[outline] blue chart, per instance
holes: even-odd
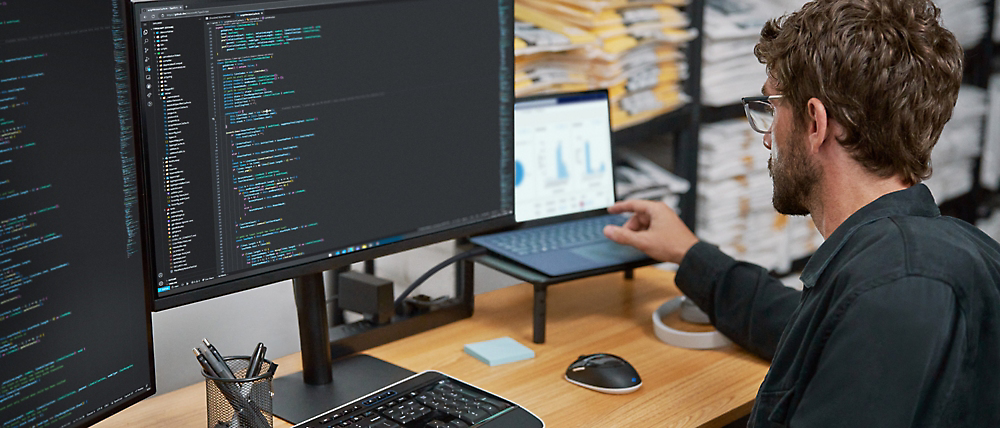
[[[515,172],[514,176],[515,184],[514,182],[515,187],[519,187],[524,179],[524,167],[520,160],[515,160],[514,166],[515,168]]]
[[[593,166],[591,154],[591,145],[588,140],[585,144],[585,161],[588,175],[603,173],[605,170],[605,163],[603,162],[600,163],[598,168],[594,168]]]
[[[558,144],[556,152],[556,162],[557,174],[556,178],[559,180],[565,180],[569,178],[569,174],[568,169],[563,156],[563,148],[562,144]]]

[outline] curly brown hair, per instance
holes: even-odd
[[[939,24],[940,11],[930,0],[816,0],[804,5],[801,10],[766,22],[754,52],[795,112],[797,126],[804,126],[807,116],[805,106],[811,97],[823,102],[829,116],[841,124],[846,132],[840,143],[857,162],[882,178],[898,175],[910,186],[931,175],[930,155],[945,123],[950,119],[961,83],[963,52],[954,35]]]

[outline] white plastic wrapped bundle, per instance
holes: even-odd
[[[702,104],[710,106],[721,106],[738,103],[741,97],[755,95],[766,78],[765,66],[759,63],[753,53],[753,48],[759,38],[760,31],[766,21],[782,14],[782,8],[767,0],[707,0],[704,17],[704,32],[702,72]]]
[[[756,171],[766,172],[767,164],[770,153],[762,144],[762,136],[751,129],[744,118],[703,127],[701,131],[701,145],[699,151],[699,180],[705,182],[712,182],[736,176],[750,174]]]
[[[943,26],[954,33],[962,47],[967,49],[977,46],[985,37],[988,26],[988,15],[984,0],[938,0],[934,2],[941,10],[941,19]]]
[[[984,187],[996,191],[1000,185],[1000,74],[994,74],[989,81],[988,94],[989,109],[986,118],[986,124],[984,146],[982,158],[980,180]]]
[[[745,119],[734,119],[703,126],[700,134],[699,163],[698,206],[696,224],[698,237],[720,246],[721,250],[735,258],[754,263],[779,272],[788,272],[792,262],[813,253],[823,240],[808,217],[789,217],[777,213],[772,206],[773,182],[767,171],[767,163],[770,153],[761,143],[761,135],[752,131]]]
[[[924,183],[931,189],[937,203],[941,203],[970,191],[973,183],[973,170],[976,157],[980,156],[983,133],[984,116],[987,108],[986,90],[970,85],[963,85],[960,90],[958,99],[950,121],[946,124],[931,156],[933,175]]]

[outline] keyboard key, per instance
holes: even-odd
[[[454,418],[458,418],[461,414],[461,411],[460,411],[456,408],[448,406],[444,406],[437,409],[438,411]]]
[[[475,424],[480,422],[484,420],[490,416],[490,414],[480,409],[476,408],[468,407],[458,409],[462,412],[457,416],[464,421],[470,424]]]
[[[505,409],[510,406],[499,400],[486,396],[482,396],[477,399],[481,401],[498,408],[498,411]]]
[[[492,414],[496,414],[500,409],[484,402],[473,402],[473,405],[487,412],[492,415]]]

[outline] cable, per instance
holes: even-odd
[[[435,273],[455,262],[463,260],[488,253],[487,249],[478,247],[471,250],[455,255],[433,267],[418,278],[397,298],[394,304],[395,310],[401,308],[403,303],[410,293]]]

